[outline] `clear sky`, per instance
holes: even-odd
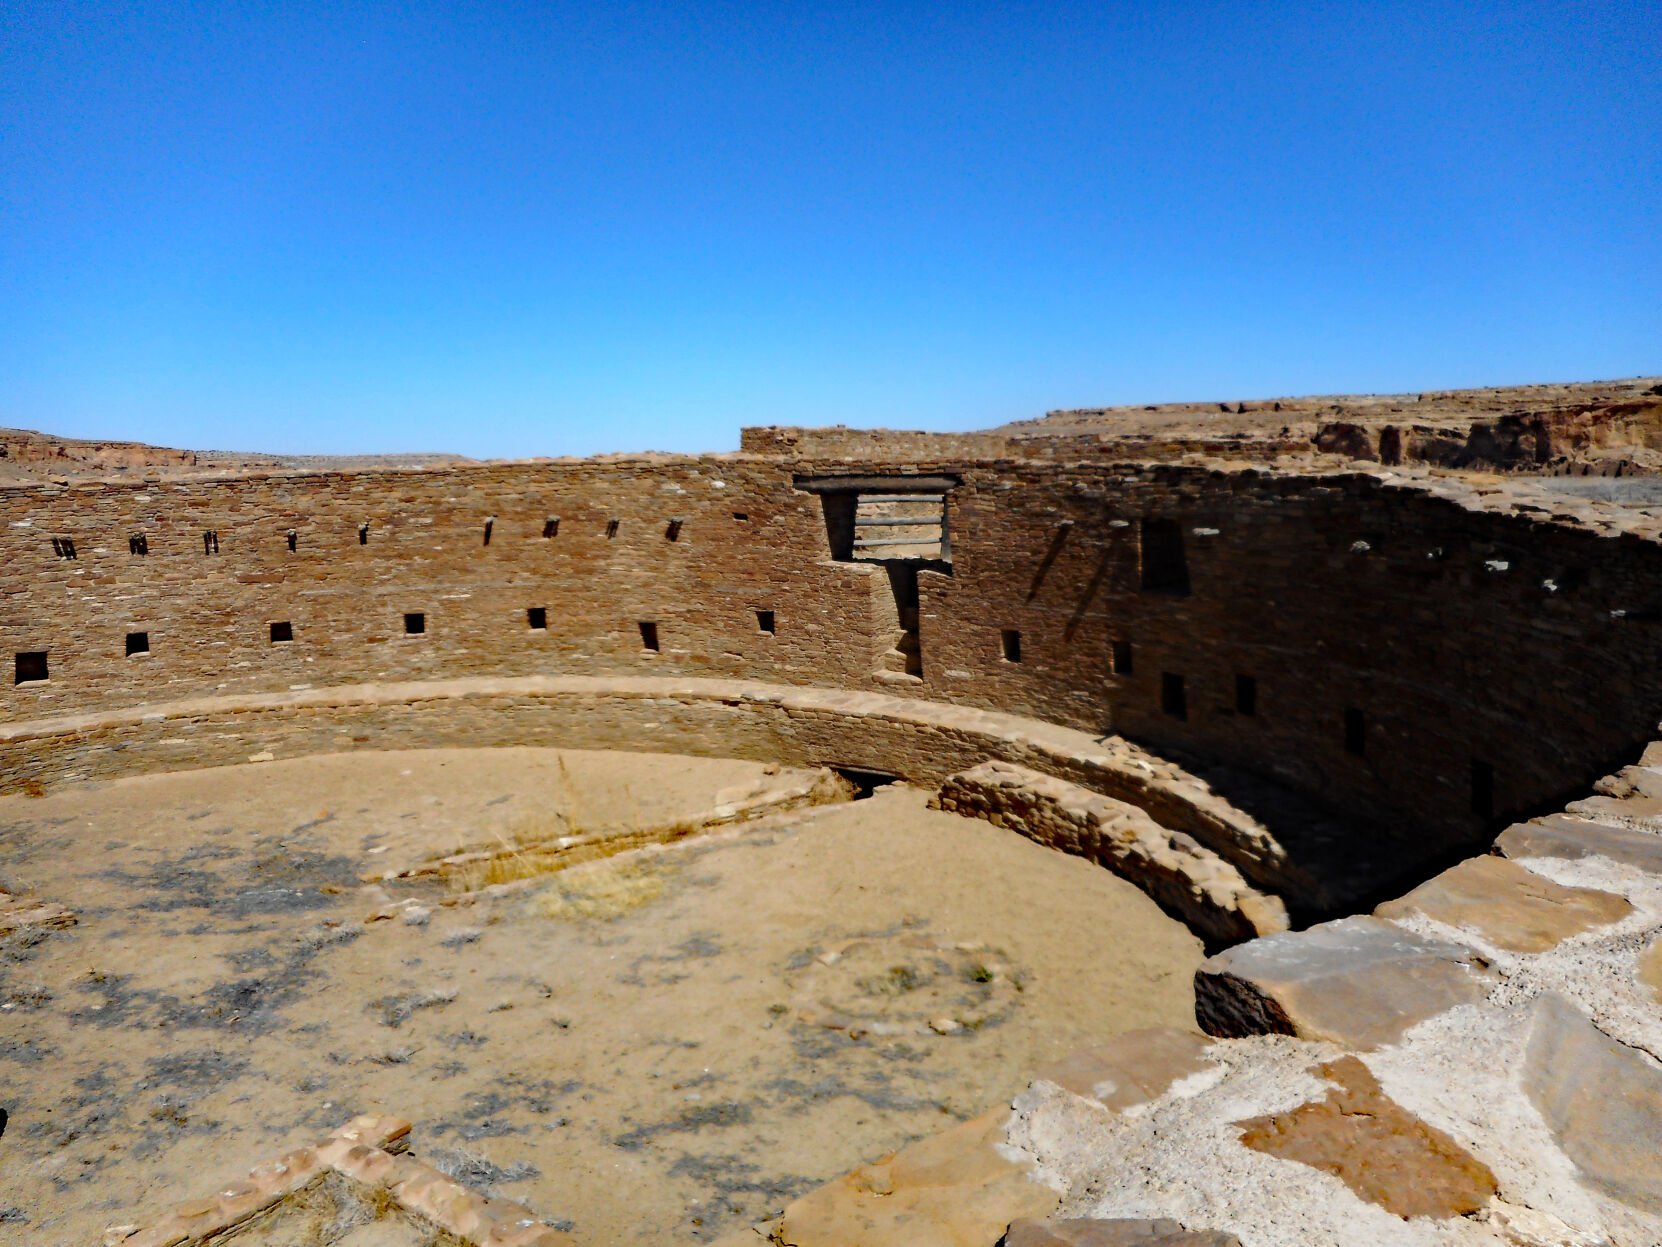
[[[0,2],[0,424],[207,448],[297,451],[450,450],[485,456],[734,447],[740,424],[792,423],[971,429],[1074,405],[1607,378],[1662,371],[1662,3],[855,3],[105,4]]]

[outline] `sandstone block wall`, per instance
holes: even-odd
[[[0,684],[0,715],[13,722],[195,697],[452,677],[588,674],[710,677],[867,690],[1006,711],[1099,733],[1117,732],[1187,758],[1243,806],[1264,798],[1248,777],[1264,775],[1428,845],[1454,845],[1511,816],[1551,805],[1638,753],[1662,709],[1662,679],[1656,668],[1662,553],[1653,542],[1483,511],[1364,477],[1304,477],[1172,467],[994,461],[909,463],[904,470],[956,474],[946,505],[952,565],[918,574],[921,678],[907,678],[891,660],[900,621],[884,566],[833,560],[822,498],[793,486],[795,475],[899,472],[893,465],[747,457],[668,457],[55,486],[0,489],[0,659],[46,652],[49,680]],[[1186,592],[1145,584],[1149,521],[1179,535]],[[127,656],[127,634],[142,633],[147,651]],[[273,641],[272,625],[287,623],[294,639]],[[418,613],[424,630],[407,634],[404,615]]]

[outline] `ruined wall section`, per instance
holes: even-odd
[[[1507,817],[1559,799],[1638,751],[1662,712],[1662,671],[1657,666],[1662,549],[1649,542],[1482,511],[1362,476],[1307,477],[1155,466],[921,463],[963,478],[946,500],[952,570],[919,573],[921,680],[895,671],[895,611],[884,565],[833,562],[820,498],[792,487],[792,475],[847,471],[846,463],[714,457],[481,465],[434,471],[270,475],[227,480],[13,487],[0,493],[0,658],[46,652],[49,680],[0,683],[0,717],[11,721],[204,696],[466,676],[677,674],[868,690],[994,709],[1132,739],[1184,756],[1247,809],[1263,796],[1246,776],[1266,776],[1448,847]],[[1181,584],[1146,585],[1152,523],[1181,545]],[[144,633],[149,652],[126,656],[125,634]],[[423,615],[421,634],[406,634],[405,613]],[[648,649],[640,624],[656,624],[657,652]],[[272,640],[276,623],[290,624],[292,641]]]
[[[1250,809],[1258,793],[1227,766],[1282,780],[1339,808],[1378,813],[1411,834],[1454,842],[1519,812],[1555,802],[1642,747],[1662,710],[1662,679],[1655,662],[1662,631],[1662,551],[1652,543],[1471,509],[1362,476],[1294,477],[1163,468],[1049,469],[1019,465],[968,479],[950,503],[955,575],[925,582],[922,624],[926,692],[934,698],[982,704],[1131,738],[1199,762],[1210,780]],[[1144,587],[1146,528],[1160,520],[1181,535],[1186,592]],[[1019,631],[1019,662],[1003,659],[1010,630]]]
[[[0,635],[5,667],[0,716],[16,720],[106,705],[125,705],[215,693],[462,675],[566,673],[681,673],[834,684],[863,683],[889,639],[875,636],[868,582],[882,578],[881,567],[831,566],[819,501],[794,491],[778,468],[681,460],[480,466],[437,472],[371,472],[259,477],[224,481],[13,488],[0,495]],[[48,654],[49,680],[15,684],[11,664],[24,651]],[[149,652],[127,657],[125,635],[141,632]],[[659,651],[648,651],[639,625],[654,623]],[[73,540],[76,558],[58,557],[53,540]],[[423,615],[420,634],[405,633],[405,613]],[[271,625],[288,623],[293,641],[273,641]],[[773,610],[773,634],[763,631],[757,611]],[[132,553],[130,538],[142,534],[149,553]],[[533,628],[532,609],[546,611],[546,628]],[[217,534],[217,554],[203,549],[207,533]]]

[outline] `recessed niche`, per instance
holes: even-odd
[[[1164,672],[1161,677],[1161,706],[1164,713],[1171,717],[1181,720],[1187,720],[1186,702],[1186,688],[1184,676],[1176,673]]]
[[[1346,752],[1358,756],[1364,756],[1366,747],[1366,723],[1362,709],[1351,707],[1345,709],[1343,719],[1343,729],[1344,747]]]
[[[125,637],[125,655],[129,657],[148,653],[150,649],[148,633],[144,631],[128,632]]]
[[[293,641],[293,630],[291,621],[275,621],[270,623],[269,627],[270,643],[275,644],[289,643]]]
[[[660,648],[657,622],[653,621],[639,621],[638,627],[643,649],[652,652],[659,652]]]
[[[759,610],[755,612],[759,631],[771,635],[776,633],[775,611],[771,610]]]
[[[1238,673],[1235,678],[1235,707],[1238,714],[1248,717],[1256,716],[1257,698],[1257,685],[1255,677]]]
[[[1112,640],[1111,645],[1111,663],[1113,674],[1127,676],[1133,674],[1133,650],[1131,642],[1127,640]]]
[[[1003,660],[1009,663],[1020,663],[1022,659],[1021,634],[1019,630],[1007,629],[1001,631],[1001,649]]]
[[[14,683],[19,685],[47,681],[49,676],[47,651],[17,652],[15,658],[15,672]]]
[[[532,607],[527,609],[526,614],[528,627],[532,630],[547,630],[547,611],[545,607]]]
[[[403,616],[404,630],[407,635],[423,635],[426,629],[425,614],[421,612],[406,612]]]

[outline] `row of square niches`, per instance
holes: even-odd
[[[64,560],[78,560],[79,555],[74,537],[54,536],[49,539],[54,556]],[[130,555],[145,556],[150,555],[150,533],[134,532],[129,535],[128,547]],[[218,530],[208,529],[201,533],[203,554],[216,555],[220,553],[220,538]],[[671,542],[679,542],[685,522],[682,518],[672,518],[665,523],[662,533],[664,539]],[[552,539],[559,535],[561,517],[551,516],[542,521],[541,538]],[[489,516],[483,522],[483,544],[490,546],[497,517]],[[370,545],[371,524],[364,522],[356,527],[358,545]],[[619,536],[621,522],[618,518],[607,519],[604,531],[608,541]],[[285,535],[287,549],[292,552],[299,549],[299,530],[289,529]],[[748,522],[749,514],[733,511],[733,520],[741,522]]]
[[[14,684],[21,685],[49,681],[49,650],[19,652],[15,653]],[[150,635],[146,630],[125,633],[124,651],[126,657],[138,657],[151,653]],[[272,646],[291,643],[296,639],[292,621],[274,621],[269,624],[269,641]],[[654,652],[660,649],[657,621],[638,621],[637,626],[643,649]],[[410,637],[427,634],[427,620],[425,612],[405,612],[402,617],[403,632]],[[533,631],[547,631],[550,623],[546,607],[530,607],[525,612],[527,627]],[[759,634],[775,635],[777,628],[775,611],[757,609],[754,614]]]

